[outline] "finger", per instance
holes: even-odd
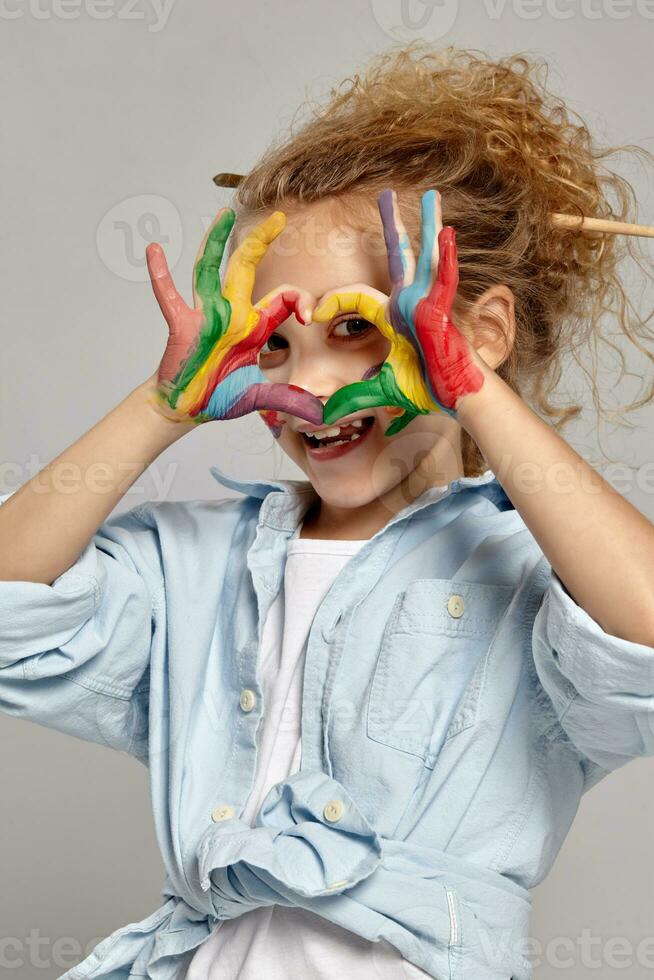
[[[313,322],[328,322],[340,313],[347,312],[359,312],[363,318],[376,325],[385,336],[389,336],[393,331],[385,316],[385,303],[362,290],[334,293],[321,303],[313,312]]]
[[[188,310],[187,305],[176,289],[170,273],[165,254],[160,244],[152,242],[146,248],[146,261],[152,287],[156,299],[164,317],[171,328],[180,315]]]
[[[423,194],[421,201],[421,247],[417,265],[415,281],[419,288],[422,295],[428,294],[439,263],[439,245],[438,234],[442,226],[441,207],[441,197],[438,191],[431,189]]]
[[[456,248],[456,230],[449,225],[440,232],[440,258],[437,277],[429,297],[430,301],[449,314],[452,308],[459,282],[458,259]]]
[[[213,298],[221,295],[220,274],[220,268],[226,243],[235,221],[235,214],[232,209],[224,208],[219,213],[207,232],[200,256],[196,261],[194,269],[193,286],[194,302],[196,306],[200,303],[204,306]]]
[[[230,301],[239,300],[249,304],[254,286],[256,268],[272,241],[281,233],[286,223],[286,215],[281,211],[275,211],[266,219],[254,227],[246,236],[243,241],[234,251],[230,257],[223,282],[223,293]]]
[[[389,403],[380,381],[380,374],[375,377],[343,386],[334,393],[325,404],[323,412],[323,425],[330,425],[339,419],[362,409],[383,406]]]
[[[289,317],[294,314],[300,323],[307,324],[311,322],[311,316],[315,300],[308,290],[285,284],[272,290],[254,304],[254,308],[264,313],[271,333]]]
[[[378,206],[381,218],[388,257],[389,276],[393,287],[401,288],[413,281],[415,270],[415,258],[412,247],[401,216],[396,192],[387,188],[378,196]]]
[[[398,384],[391,364],[387,361],[382,364],[380,372],[370,378],[341,387],[328,399],[324,409],[324,424],[328,425],[342,417],[365,408],[385,406],[395,406],[416,411],[416,407],[404,394]]]
[[[245,391],[232,405],[222,417],[226,419],[238,417],[255,411],[268,410],[278,411],[299,417],[316,425],[323,425],[323,404],[316,396],[302,388],[281,383],[264,382],[252,384]]]

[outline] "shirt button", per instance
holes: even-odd
[[[225,805],[220,805],[214,808],[211,815],[213,822],[219,822],[232,818],[234,815],[234,809],[230,805],[224,804]]]
[[[456,594],[449,597],[447,604],[447,608],[448,612],[452,617],[457,618],[461,617],[463,614],[465,606],[463,596]]]
[[[249,689],[245,689],[241,692],[239,702],[242,710],[247,712],[251,711],[255,703],[255,695],[253,691]]]
[[[340,819],[344,811],[343,803],[339,799],[335,799],[328,802],[324,807],[323,814],[326,820],[330,822],[335,822]]]

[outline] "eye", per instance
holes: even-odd
[[[374,324],[362,318],[353,317],[351,318],[342,320],[337,323],[332,332],[331,336],[337,336],[341,339],[350,340],[354,340],[362,336],[366,335],[368,331],[375,328]],[[345,327],[345,333],[337,334],[336,331],[341,327]],[[352,332],[349,331],[352,327]]]
[[[284,337],[276,333],[271,334],[266,343],[260,350],[260,354],[268,354],[273,353],[286,347],[288,347],[288,342]]]
[[[348,343],[368,335],[369,331],[376,329],[374,324],[360,317],[351,317],[337,322],[333,328],[329,336]],[[290,347],[287,339],[278,333],[274,332],[269,337],[267,341],[260,350],[260,356],[268,357]],[[267,365],[270,366],[270,360]]]

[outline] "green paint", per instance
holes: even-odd
[[[235,212],[229,208],[220,218],[208,236],[204,251],[195,268],[195,291],[201,303],[204,316],[204,321],[195,344],[173,380],[174,388],[169,400],[171,407],[175,408],[179,396],[206,361],[215,345],[225,333],[230,323],[231,305],[222,293],[219,272],[226,243],[235,221]]]
[[[386,431],[385,435],[394,435],[420,414],[429,414],[429,410],[418,409],[403,393],[397,383],[391,364],[385,362],[378,374],[369,379],[341,387],[328,400],[323,411],[323,424],[328,425],[347,415],[365,408],[384,406],[397,406],[405,409],[404,414],[395,419]]]

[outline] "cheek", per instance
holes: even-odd
[[[391,348],[391,342],[378,331],[378,344],[377,344],[379,355],[385,359],[390,352]]]
[[[301,448],[298,444],[297,440],[303,438],[295,435],[287,423],[288,420],[280,415],[276,410],[258,410],[258,414],[262,419],[271,433],[285,453],[296,462],[299,462],[302,458]]]
[[[380,331],[375,330],[372,340],[360,354],[360,362],[362,366],[362,371],[368,372],[376,365],[383,363],[386,359],[391,349],[391,344],[389,340],[382,335]]]
[[[446,484],[451,478],[448,474],[458,469],[458,439],[456,430],[449,417],[445,418],[437,412],[432,415],[419,415],[397,434],[385,438],[384,444],[385,448],[380,458],[384,460],[383,470],[390,475],[392,482],[409,481],[408,485],[411,490],[419,493],[428,486]]]
[[[282,433],[283,429],[286,424],[286,420],[281,417],[280,413],[275,410],[270,409],[268,410],[259,410],[258,413],[275,438],[279,438]]]

